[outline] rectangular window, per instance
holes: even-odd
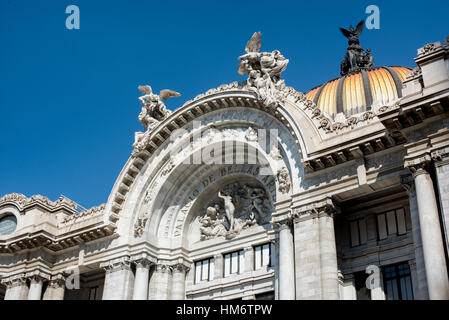
[[[226,277],[232,274],[243,273],[244,271],[244,250],[234,252],[230,253],[224,255],[224,277]]]
[[[385,213],[380,214],[377,216],[378,230],[378,236],[379,240],[384,240],[390,235],[401,235],[406,234],[407,230],[406,229],[406,223],[405,212],[403,208],[399,208],[401,209],[392,210]]]
[[[363,217],[362,219],[354,220],[355,221],[350,221],[350,237],[351,247],[355,247],[366,243],[367,241],[367,234],[366,221]]]
[[[99,287],[97,286],[95,287],[93,287],[89,288],[89,300],[97,300],[97,294]]]
[[[210,281],[214,279],[214,258],[208,258],[210,259],[206,259],[199,261],[195,262],[195,283],[199,283],[205,281]]]
[[[273,262],[271,258],[273,250],[274,252],[273,244],[269,243],[266,244],[254,247],[255,269],[256,270],[266,266],[268,267],[272,267],[274,260]]]
[[[413,294],[411,277],[409,263],[400,263],[402,264],[391,265],[383,268],[383,272],[385,291],[387,300],[413,300]]]

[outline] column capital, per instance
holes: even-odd
[[[53,277],[52,277],[50,281],[48,283],[48,287],[55,289],[56,289],[60,288],[65,287],[66,278],[61,274],[58,275]]]
[[[28,272],[27,271],[26,276],[29,280],[30,278],[31,283],[44,282],[42,281],[50,280],[50,275],[48,275],[39,270],[33,270],[35,271]]]
[[[177,272],[182,273],[187,273],[190,269],[190,267],[182,263],[179,263],[172,266],[172,271],[173,273]]]
[[[315,218],[319,218],[323,216],[329,217],[333,217],[337,213],[339,212],[339,208],[335,204],[331,197],[325,197],[325,198],[312,202],[303,205],[294,209],[293,214],[293,218],[295,223],[306,220]]]
[[[285,229],[289,229],[292,225],[293,223],[293,219],[291,215],[287,215],[289,216],[285,216],[283,220],[280,220],[272,222],[272,224],[274,228],[276,231],[280,231]]]
[[[21,273],[23,274],[20,274],[8,277],[1,280],[1,283],[5,285],[5,286],[9,288],[26,285],[27,278],[25,273]]]
[[[431,157],[433,161],[434,161],[436,166],[440,166],[442,165],[449,164],[449,146],[448,146],[431,152]]]
[[[130,270],[131,268],[131,263],[129,259],[130,258],[119,258],[121,259],[112,260],[105,263],[100,264],[100,268],[103,268],[106,272],[107,273],[114,272],[122,270]]]
[[[429,165],[431,161],[431,157],[429,153],[424,153],[417,156],[409,157],[406,156],[404,159],[404,167],[409,169],[415,179],[419,174],[427,174],[429,169]]]
[[[155,269],[157,272],[164,273],[172,273],[173,271],[173,267],[169,265],[165,264],[157,264]]]

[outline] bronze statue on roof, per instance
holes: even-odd
[[[360,45],[359,38],[363,30],[364,22],[362,19],[357,25],[355,29],[354,29],[351,24],[349,29],[340,28],[341,32],[348,40],[348,46],[345,58],[341,63],[341,74],[342,76],[346,75],[350,73],[357,72],[363,69],[370,69],[374,68],[374,62],[372,54],[369,48],[366,52]]]

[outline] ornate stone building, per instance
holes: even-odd
[[[0,299],[374,299],[449,299],[449,288],[447,264],[449,213],[449,40],[427,44],[418,50],[415,68],[374,66],[371,52],[363,50],[358,41],[360,26],[344,31],[349,40],[348,51],[341,65],[342,76],[315,88],[304,94],[286,86],[281,76],[289,62],[279,51],[261,52],[260,33],[256,33],[247,44],[246,54],[240,57],[239,74],[247,74],[249,79],[212,89],[170,112],[161,100],[180,95],[165,89],[157,96],[149,86],[142,86],[142,111],[138,118],[145,130],[137,133],[133,151],[117,179],[105,204],[86,210],[64,196],[54,202],[43,196],[6,195],[0,198]]]

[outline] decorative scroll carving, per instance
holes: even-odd
[[[281,168],[280,168],[277,173],[277,178],[279,185],[278,190],[282,193],[284,194],[289,192],[291,187],[291,182],[290,175],[288,170],[285,166]]]
[[[237,182],[227,186],[218,192],[217,196],[208,205],[205,213],[197,219],[200,224],[201,240],[211,239],[217,237],[224,236],[228,239],[232,239],[243,230],[256,225],[261,225],[269,221],[271,209],[271,205],[266,192],[263,188]]]

